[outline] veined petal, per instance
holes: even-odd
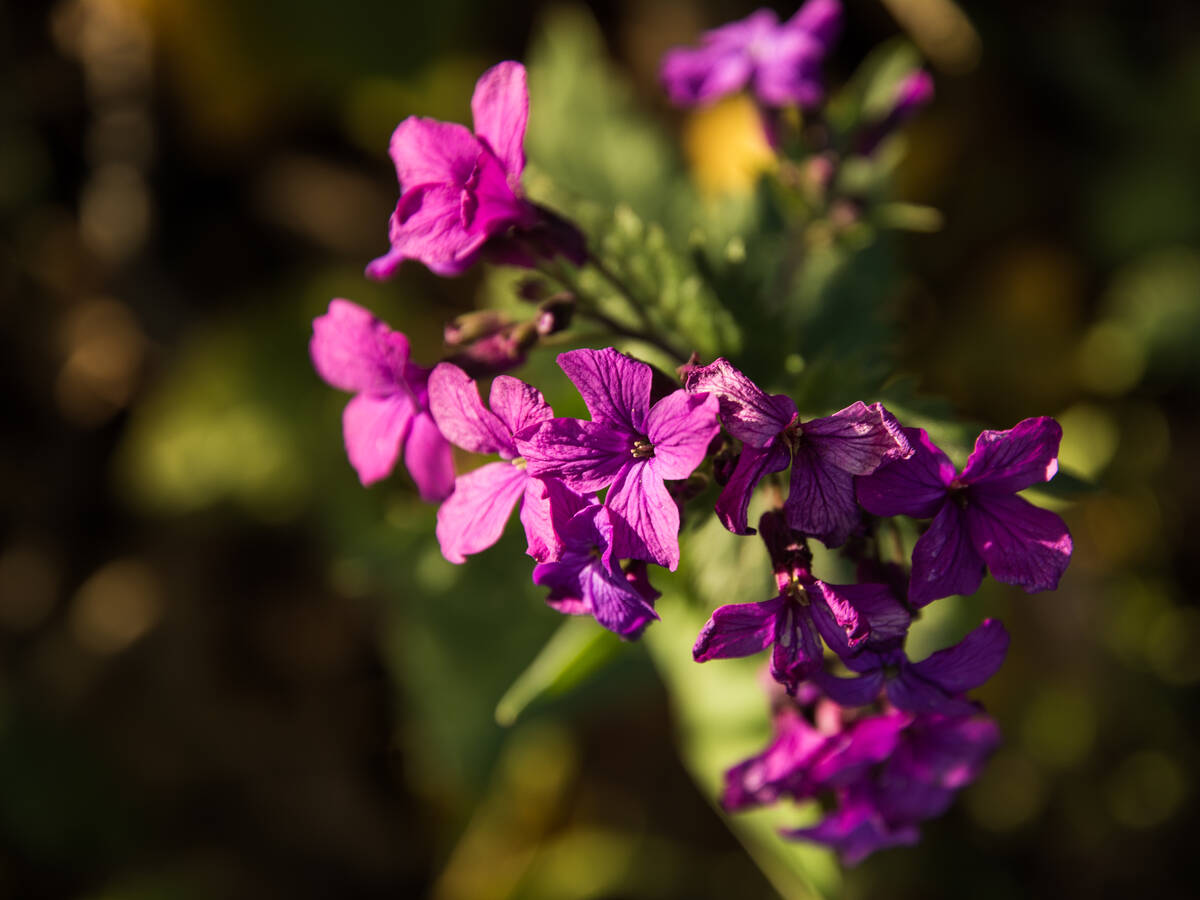
[[[894,417],[879,402],[868,406],[860,401],[830,416],[803,423],[802,430],[805,440],[829,464],[858,477],[874,472],[885,460],[905,459],[912,455],[913,449],[904,431]]]
[[[431,271],[444,276],[458,275],[470,267],[489,235],[485,232],[468,229],[463,222],[464,189],[443,184],[415,186],[402,195],[389,223],[390,252],[369,263],[366,275],[376,280],[383,280],[391,276],[406,258],[423,262]]]
[[[583,398],[594,422],[608,423],[633,434],[644,434],[651,390],[652,370],[647,364],[632,359],[611,348],[601,350],[581,349],[560,354],[557,359],[560,366],[574,384]]]
[[[908,600],[914,606],[922,606],[936,599],[956,594],[969,595],[977,590],[982,580],[984,561],[973,544],[966,519],[955,500],[947,499],[926,532],[917,541],[912,558],[912,570]]]
[[[1052,417],[1027,418],[1007,431],[986,430],[980,434],[962,475],[962,481],[977,490],[1010,494],[1038,483],[1049,481],[1056,473],[1058,468],[1057,457],[1062,435],[1061,427]]]
[[[421,184],[441,184],[460,188],[466,184],[482,149],[479,142],[466,127],[460,124],[413,116],[402,121],[394,131],[390,141],[389,152],[394,164],[402,194]]]
[[[327,313],[313,320],[313,336],[310,342],[310,353],[316,372],[329,384],[345,391],[380,395],[407,390],[402,375],[409,356],[409,342],[404,334],[394,331],[361,306],[342,299],[333,299]]]
[[[622,637],[630,639],[639,636],[649,622],[659,618],[653,608],[625,578],[623,572],[614,572],[597,559],[593,560],[580,574],[581,595],[599,624]]]
[[[689,392],[714,394],[719,400],[721,422],[731,435],[750,447],[765,448],[771,445],[789,424],[797,411],[792,400],[784,395],[768,395],[724,358],[719,358],[710,364],[692,369],[687,375],[685,386]]]
[[[510,431],[497,415],[484,408],[475,382],[458,366],[448,362],[441,362],[429,374],[428,385],[430,410],[440,430],[451,443],[471,452],[483,454],[495,453],[511,458],[517,454]]]
[[[1000,667],[1004,660],[1009,644],[1009,635],[1001,622],[994,619],[986,619],[955,646],[938,651],[921,661],[910,664],[910,668],[924,679],[937,685],[948,693],[963,693],[983,685]]]
[[[476,135],[484,140],[503,164],[511,180],[515,183],[526,165],[523,144],[529,112],[529,100],[526,82],[526,70],[520,62],[504,61],[490,68],[478,80],[471,102],[473,118]]]
[[[650,410],[645,421],[645,432],[653,448],[653,467],[663,480],[686,479],[705,458],[708,446],[720,429],[717,419],[718,400],[711,395],[698,395],[680,389],[658,401]]]
[[[405,464],[417,487],[420,497],[427,502],[439,502],[452,493],[455,477],[452,449],[450,444],[440,432],[431,415],[425,411],[414,416],[405,447]]]
[[[823,648],[814,623],[810,608],[788,600],[775,618],[776,631],[770,669],[773,678],[786,687],[789,693],[794,693],[800,683],[820,670],[822,665]]]
[[[633,460],[619,471],[606,497],[605,504],[612,516],[614,533],[612,545],[614,559],[632,558],[653,562],[674,571],[679,563],[678,533],[680,524],[678,508],[661,478],[647,460]]]
[[[553,412],[540,391],[517,378],[506,375],[499,375],[493,380],[490,393],[489,404],[493,413],[502,421],[510,434],[515,434],[525,428],[553,418]]]
[[[923,429],[904,428],[903,433],[908,439],[914,453],[908,458],[885,462],[872,474],[858,478],[855,482],[858,500],[867,511],[879,516],[907,515],[917,518],[929,518],[936,514],[945,499],[948,486],[955,478],[956,470],[948,458],[930,439]]]
[[[876,648],[897,641],[907,633],[911,620],[910,612],[895,597],[888,586],[880,584],[835,585],[817,580],[809,594],[815,590],[823,600],[841,634],[840,638],[817,617],[817,624],[830,647],[842,657],[842,649],[829,638],[845,642],[844,646],[852,651],[866,644]],[[814,614],[820,611],[821,604],[813,603]]]
[[[1033,505],[1019,496],[1006,494],[977,494],[972,486],[965,516],[965,523],[971,542],[986,563],[994,578],[1001,582],[1019,585],[1029,593],[1055,589],[1070,560],[1073,548],[1071,536],[1063,520],[1056,514]]]
[[[791,464],[791,453],[784,443],[780,442],[762,450],[749,446],[744,447],[729,481],[722,490],[715,505],[715,510],[723,525],[733,533],[745,535],[755,533],[748,525],[748,508],[755,487],[766,474],[781,471]]]
[[[626,465],[634,461],[631,453],[632,441],[629,435],[607,424],[567,418],[554,418],[526,430],[514,441],[518,454],[527,460],[527,469],[531,475],[544,478],[558,478],[578,493],[587,493],[597,491],[611,484]]]
[[[399,456],[401,446],[411,430],[414,413],[413,402],[408,393],[397,393],[388,396],[356,395],[347,405],[343,414],[343,434],[348,457],[364,486],[380,480],[390,474]]]
[[[776,629],[775,621],[786,601],[783,597],[776,597],[764,602],[726,605],[717,609],[703,627],[693,647],[693,659],[699,663],[713,659],[745,657],[763,650],[774,642]]]
[[[576,513],[587,506],[596,503],[595,498],[586,498],[570,489],[558,480],[527,477],[520,515],[528,543],[527,553],[539,562],[548,562],[560,557],[564,549],[562,534],[567,524]]]
[[[798,448],[792,465],[789,494],[784,507],[790,528],[818,538],[829,547],[841,546],[862,521],[855,493],[855,488],[852,476],[831,463],[810,445],[804,444]]]
[[[454,491],[438,510],[436,534],[444,557],[452,563],[463,563],[467,555],[474,554],[490,547],[499,539],[518,499],[524,494],[528,475],[508,462],[493,462],[458,477],[455,482]]]

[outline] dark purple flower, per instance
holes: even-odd
[[[773,10],[760,9],[748,17],[704,33],[699,48],[675,48],[663,57],[660,74],[669,97],[677,105],[705,104],[747,88],[768,108],[797,104],[809,109],[819,105],[824,93],[821,77],[821,65],[840,28],[841,6],[837,0],[809,0],[792,18],[781,25]]]
[[[932,77],[928,72],[918,69],[905,76],[897,86],[892,106],[882,118],[866,125],[856,140],[856,152],[866,155],[873,153],[883,139],[892,134],[933,99],[934,85]]]
[[[1003,662],[1009,642],[1008,632],[998,620],[987,619],[957,645],[941,650],[918,662],[911,662],[899,644],[889,648],[867,649],[854,656],[840,653],[847,668],[859,675],[846,680],[822,671],[814,675],[813,680],[831,699],[846,707],[867,705],[876,701],[882,688],[895,708],[911,712],[925,712],[952,715],[969,715],[978,708],[962,695],[986,682],[999,668]]]
[[[317,373],[330,385],[355,394],[346,407],[342,420],[346,452],[363,485],[368,485],[389,475],[404,447],[406,465],[423,499],[437,502],[451,493],[454,480],[452,450],[430,415],[426,384],[428,370],[409,361],[409,342],[404,334],[393,331],[363,308],[343,299],[332,300],[327,313],[314,320],[309,352]]]
[[[709,365],[692,369],[686,376],[686,390],[711,393],[719,397],[721,422],[731,435],[744,443],[737,466],[717,501],[716,510],[726,528],[738,534],[750,534],[746,515],[754,488],[765,475],[792,467],[790,492],[785,507],[790,526],[831,546],[843,544],[862,519],[855,498],[853,477],[873,472],[885,461],[907,457],[912,451],[897,421],[882,405],[858,402],[832,415],[801,423],[793,400],[783,395],[768,395],[723,358]]]
[[[589,493],[609,487],[605,504],[612,514],[613,552],[619,558],[643,559],[675,570],[679,559],[679,511],[664,482],[687,478],[705,457],[709,442],[718,430],[716,398],[679,390],[650,405],[652,368],[608,348],[603,350],[580,349],[559,355],[558,362],[580,392],[592,416],[592,421],[564,418],[552,419],[517,437],[517,450],[527,461],[531,476],[559,479],[576,492]]]
[[[577,512],[561,530],[563,549],[558,560],[538,564],[533,571],[533,583],[551,588],[547,603],[561,612],[574,615],[592,615],[600,625],[628,640],[638,637],[650,621],[658,618],[652,604],[659,594],[649,584],[644,566],[631,566],[629,572],[622,571],[613,552],[613,524],[609,509],[598,504],[592,504]]]
[[[773,720],[775,736],[771,744],[761,753],[747,759],[726,771],[721,804],[726,811],[732,812],[755,806],[771,804],[786,795],[798,799],[811,795],[808,770],[813,760],[827,747],[830,737],[808,722],[794,705],[783,706]]]
[[[700,663],[713,659],[744,657],[774,646],[771,662],[771,675],[793,693],[801,682],[820,670],[823,656],[822,637],[831,648],[853,653],[865,647],[868,640],[882,642],[899,638],[906,632],[911,616],[884,585],[830,585],[811,576],[811,557],[801,536],[787,527],[780,512],[767,512],[760,521],[760,528],[771,555],[779,592],[775,598],[763,602],[726,605],[716,610],[703,628],[693,648],[693,658]]]
[[[512,256],[516,252],[508,238],[513,229],[530,231],[531,249],[523,258],[505,260],[529,266],[529,253],[549,256],[562,252],[581,263],[583,242],[574,227],[522,198],[519,181],[525,165],[523,143],[529,111],[525,69],[520,63],[508,61],[492,67],[478,80],[471,103],[476,133],[459,124],[412,116],[401,122],[391,137],[390,151],[402,193],[389,224],[390,252],[368,264],[366,275],[379,280],[390,278],[405,259],[415,259],[443,277],[457,275],[468,269],[493,242],[499,254]],[[560,231],[569,233],[569,241],[560,240]]]
[[[492,381],[489,410],[483,406],[475,382],[456,365],[444,362],[435,367],[429,377],[430,410],[442,433],[455,445],[471,452],[500,455],[505,462],[492,462],[456,478],[453,494],[438,509],[437,536],[444,556],[451,562],[462,563],[467,555],[485,550],[498,540],[515,504],[521,502],[521,519],[526,532],[529,555],[541,562],[558,557],[562,550],[558,529],[588,502],[559,483],[531,477],[517,451],[513,435],[553,417],[553,412],[537,389],[513,377],[500,375]]]
[[[858,499],[869,512],[883,516],[903,515],[934,520],[914,548],[908,601],[917,607],[952,594],[970,595],[979,587],[985,567],[1001,582],[1020,585],[1028,592],[1055,589],[1069,562],[1073,546],[1069,531],[1060,516],[1024,501],[1016,492],[1054,477],[1062,428],[1052,418],[1027,418],[1008,431],[983,431],[961,475],[922,429],[904,429],[916,451],[909,460],[892,462],[857,480]]]

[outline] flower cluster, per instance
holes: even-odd
[[[353,303],[337,299],[314,323],[310,352],[316,371],[331,385],[354,394],[342,419],[347,455],[364,485],[387,476],[401,456],[423,499],[439,503],[436,533],[444,557],[456,565],[496,544],[517,506],[536,585],[547,588],[547,603],[560,613],[587,616],[624,639],[636,639],[657,619],[651,565],[674,571],[681,564],[680,531],[689,503],[716,481],[715,515],[732,535],[754,535],[748,516],[756,497],[768,506],[756,523],[778,588],[771,598],[743,597],[713,610],[692,647],[696,663],[770,652],[775,738],[764,751],[727,771],[722,802],[729,811],[790,799],[826,798],[829,811],[818,824],[785,835],[831,846],[850,864],[881,848],[916,841],[919,823],[944,811],[956,791],[972,780],[1000,739],[997,726],[968,695],[1001,667],[1010,638],[1001,623],[988,618],[955,645],[913,662],[904,649],[911,625],[930,601],[977,590],[985,573],[1031,592],[1055,589],[1069,561],[1073,544],[1064,522],[1017,493],[1055,476],[1061,429],[1052,418],[1028,418],[1007,431],[983,431],[961,473],[921,428],[905,427],[882,404],[859,401],[825,416],[805,417],[791,396],[768,393],[724,357],[702,365],[693,357],[674,378],[612,347],[563,351],[557,361],[586,404],[589,419],[557,417],[539,389],[509,374],[548,336],[562,332],[576,315],[669,352],[673,346],[627,288],[587,248],[576,226],[522,196],[523,139],[529,111],[523,66],[507,61],[483,74],[471,102],[476,128],[409,117],[397,128],[390,145],[402,191],[390,228],[391,251],[368,266],[368,275],[384,279],[409,258],[442,275],[457,275],[482,258],[550,273],[591,264],[629,300],[645,328],[639,332],[609,316],[565,277],[563,293],[526,296],[540,306],[527,323],[486,310],[447,325],[448,356],[430,369],[412,363],[408,340]],[[819,68],[842,21],[838,0],[811,0],[787,23],[766,10],[707,34],[700,49],[671,51],[662,73],[672,99],[693,104],[748,87],[765,107],[816,106],[824,94]],[[867,152],[932,93],[927,75],[917,72],[902,81],[893,111],[859,131],[859,152]],[[810,540],[839,551],[856,569],[854,584],[831,583],[815,572]],[[908,555],[881,550],[895,515],[930,521]],[[492,460],[455,474],[451,447]],[[485,406],[478,379],[491,377]]]

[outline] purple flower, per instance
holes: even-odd
[[[955,715],[972,714],[978,707],[961,696],[967,691],[982,685],[998,670],[1004,659],[1009,643],[1008,632],[998,620],[987,619],[956,645],[936,652],[920,662],[911,662],[898,644],[890,648],[868,649],[852,657],[843,652],[839,653],[847,667],[859,676],[845,680],[822,671],[814,675],[813,680],[831,699],[846,707],[862,706],[875,702],[883,688],[891,703],[900,710]]]
[[[454,492],[438,510],[437,536],[444,556],[453,563],[465,562],[465,556],[487,549],[499,539],[515,504],[521,502],[521,519],[526,532],[529,555],[541,562],[558,557],[563,548],[557,531],[586,501],[559,483],[530,476],[516,450],[514,434],[553,417],[553,412],[537,389],[513,377],[500,375],[492,381],[489,410],[483,406],[475,382],[457,366],[443,361],[429,375],[430,410],[441,431],[455,445],[474,453],[499,454],[505,462],[489,463],[455,479]]]
[[[723,358],[710,364],[690,370],[686,377],[686,390],[715,394],[719,399],[722,425],[744,445],[736,467],[718,500],[715,508],[725,527],[737,534],[753,533],[747,524],[747,511],[755,485],[767,474],[792,467],[790,492],[785,507],[790,526],[833,547],[844,543],[862,520],[855,497],[853,476],[871,473],[885,461],[910,456],[912,449],[893,416],[879,403],[869,406],[859,401],[833,415],[801,423],[794,402],[784,395],[768,395]]]
[[[933,79],[928,72],[919,69],[911,72],[901,80],[896,89],[893,105],[884,117],[866,126],[856,140],[856,149],[858,153],[866,155],[873,153],[881,141],[896,130],[933,99],[934,91]]]
[[[1070,560],[1073,544],[1063,519],[1022,499],[1015,492],[1054,477],[1062,428],[1052,418],[1027,418],[1008,431],[983,431],[960,476],[944,453],[932,443],[923,429],[904,429],[916,451],[909,460],[890,463],[856,482],[859,501],[871,513],[882,516],[903,515],[934,520],[914,548],[908,601],[918,607],[951,594],[969,595],[979,587],[985,567],[1001,582],[1020,585],[1028,592],[1055,589]]]
[[[762,753],[747,759],[726,771],[721,804],[726,811],[732,812],[755,806],[772,804],[783,796],[801,798],[809,795],[808,770],[811,763],[827,746],[829,737],[808,722],[795,706],[784,706],[774,718],[775,738]]]
[[[462,125],[413,116],[398,124],[389,147],[402,193],[389,224],[390,252],[368,264],[366,275],[379,280],[390,278],[405,259],[415,259],[443,277],[462,274],[488,249],[493,249],[508,262],[529,266],[530,256],[563,253],[576,262],[582,262],[583,242],[576,228],[522,198],[519,181],[525,165],[523,145],[529,110],[525,68],[520,63],[508,61],[490,68],[478,81],[471,101],[475,134]],[[531,236],[528,253],[505,238],[512,229],[527,230]]]
[[[538,564],[533,571],[533,583],[552,588],[547,603],[561,612],[574,615],[592,615],[600,625],[628,640],[638,637],[650,621],[658,618],[652,603],[660,595],[649,584],[644,565],[633,565],[627,573],[621,569],[613,552],[613,522],[609,509],[598,504],[592,504],[577,512],[561,531],[563,549],[559,559]]]
[[[793,693],[800,683],[820,670],[823,656],[822,637],[831,648],[853,654],[871,642],[878,643],[901,638],[910,623],[910,615],[883,584],[831,585],[815,579],[810,572],[811,558],[801,536],[787,527],[780,512],[767,512],[760,521],[760,530],[771,554],[779,591],[776,597],[763,602],[727,605],[717,609],[702,629],[693,648],[693,658],[700,663],[711,659],[745,657],[772,646],[771,675]]]
[[[709,443],[718,430],[716,397],[677,390],[650,406],[652,368],[608,348],[603,350],[579,349],[559,355],[558,362],[580,392],[592,416],[592,421],[564,418],[552,419],[517,437],[517,450],[527,461],[530,475],[559,479],[576,492],[589,493],[609,487],[605,503],[612,516],[614,556],[644,560],[675,569],[679,560],[679,511],[664,482],[687,478],[705,457]]]
[[[330,385],[355,394],[346,407],[342,422],[347,456],[365,486],[388,476],[404,447],[406,465],[423,499],[437,502],[451,493],[454,480],[452,450],[430,415],[426,384],[428,370],[409,361],[409,342],[404,334],[393,331],[363,308],[343,299],[332,300],[327,314],[314,319],[310,353],[316,371]]]
[[[762,8],[746,18],[705,33],[698,48],[675,48],[663,57],[660,75],[671,101],[678,105],[705,104],[748,87],[767,108],[798,104],[809,109],[819,104],[823,96],[820,67],[840,28],[841,6],[837,0],[809,0],[792,18],[781,25],[773,11]]]

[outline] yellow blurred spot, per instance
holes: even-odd
[[[1145,489],[1123,495],[1110,494],[1095,498],[1083,506],[1083,514],[1086,543],[1090,545],[1089,562],[1109,570],[1120,568],[1124,563],[1143,558],[1145,554],[1155,551],[1162,535],[1162,514],[1157,498],[1150,490]]]
[[[776,158],[765,137],[759,112],[752,101],[744,96],[735,96],[697,111],[690,116],[683,134],[684,149],[692,168],[695,179],[702,191],[711,195],[748,193],[761,175],[775,166]]]
[[[100,298],[84,302],[68,311],[60,327],[60,337],[65,359],[55,384],[55,395],[60,410],[66,418],[80,425],[93,425],[102,423],[127,404],[134,390],[146,343],[144,336],[128,307],[116,300]]]
[[[6,548],[0,556],[0,627],[19,632],[29,631],[41,624],[54,607],[58,576],[51,559],[37,546],[27,543],[17,543]]]
[[[1026,757],[1010,751],[1002,751],[987,765],[979,782],[967,790],[965,800],[968,810],[980,825],[993,831],[1007,831],[1017,829],[1035,817],[1043,806],[1045,797],[1044,779],[1038,768]]]
[[[94,574],[82,585],[72,601],[68,621],[71,634],[81,646],[100,655],[111,655],[123,650],[155,626],[162,613],[161,588],[157,578],[147,565],[133,558],[107,564]]]
[[[981,54],[981,41],[971,22],[953,0],[883,0],[884,4],[921,50],[938,68],[951,73],[964,73],[976,68]]]
[[[1096,733],[1096,713],[1090,697],[1083,691],[1066,687],[1056,687],[1043,690],[1036,695],[1023,725],[1022,736],[1024,744],[1035,757],[1048,764],[1063,767],[1073,764],[1085,756],[1094,742]]]
[[[1149,828],[1165,822],[1180,806],[1187,786],[1184,774],[1179,766],[1173,759],[1158,751],[1147,750],[1136,753],[1125,760],[1110,777],[1106,786],[1108,805],[1113,818],[1120,824],[1136,828]]]
[[[1118,426],[1109,412],[1099,405],[1082,403],[1071,407],[1057,417],[1064,431],[1058,459],[1061,468],[1075,472],[1088,479],[1094,479],[1104,470],[1115,454],[1120,438]]]
[[[1139,382],[1144,372],[1146,363],[1144,348],[1128,327],[1114,320],[1107,320],[1096,324],[1082,340],[1076,352],[1076,368],[1080,382],[1084,386],[1102,394],[1113,396],[1124,394]]]
[[[1200,680],[1200,655],[1194,651],[1200,641],[1200,610],[1189,607],[1164,609],[1152,621],[1146,633],[1146,656],[1151,668],[1165,681],[1179,685],[1193,684]]]
[[[151,203],[149,190],[141,173],[133,166],[121,163],[105,164],[94,171],[83,188],[80,200],[80,234],[85,244],[101,258],[111,262],[121,262],[133,255],[144,243],[148,234],[151,218]]]

